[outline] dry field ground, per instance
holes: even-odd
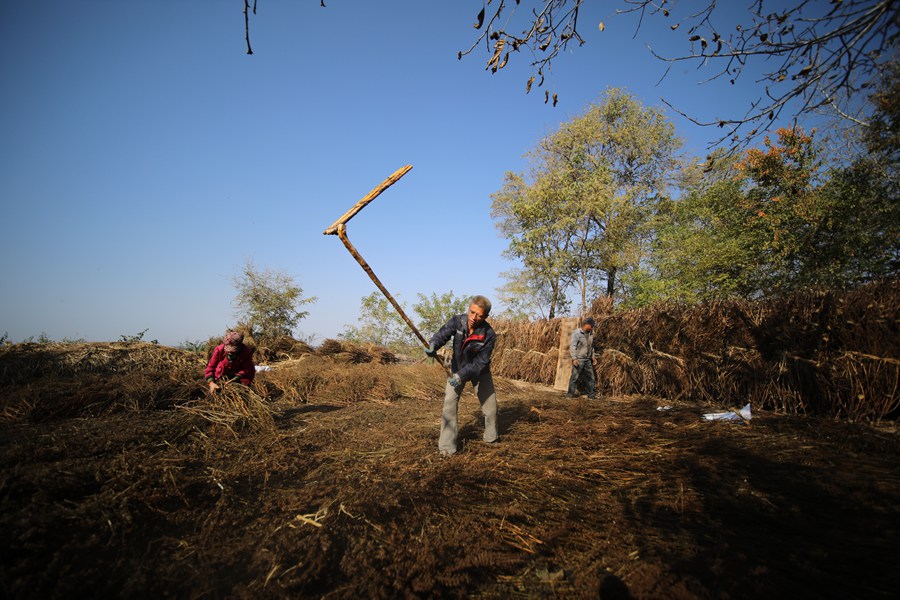
[[[87,370],[52,371],[53,361],[42,363],[47,375],[11,375],[24,369],[9,353],[1,362],[0,408],[0,535],[3,539],[0,593],[7,598],[132,597],[227,598],[867,598],[894,597],[900,585],[900,446],[896,429],[760,412],[749,422],[704,422],[700,415],[723,407],[636,396],[570,400],[548,387],[498,378],[501,441],[482,444],[478,403],[469,392],[460,404],[462,452],[442,460],[436,450],[443,376],[435,365],[347,364],[313,359],[294,365],[293,394],[275,393],[280,366],[259,377],[257,405],[244,398],[247,414],[232,418],[193,387],[136,385],[121,394],[134,375],[122,361]],[[178,379],[161,371],[155,381]]]

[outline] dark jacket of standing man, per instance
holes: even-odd
[[[497,400],[490,368],[490,362],[496,339],[496,333],[485,320],[489,315],[491,304],[485,296],[474,296],[470,302],[468,313],[454,316],[432,337],[426,355],[436,357],[437,350],[453,339],[452,373],[446,384],[439,445],[439,452],[446,457],[457,452],[458,423],[458,402],[466,382],[472,382],[486,420],[483,441],[490,443],[497,441]]]
[[[594,348],[593,343],[593,333],[594,319],[588,316],[584,320],[581,328],[574,331],[571,338],[570,353],[572,360],[572,371],[567,392],[567,397],[575,397],[577,382],[583,377],[586,386],[589,398],[595,398],[595,388],[596,382],[593,367]]]

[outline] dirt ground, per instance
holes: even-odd
[[[900,586],[900,445],[894,429],[756,412],[749,423],[703,422],[700,413],[719,409],[652,398],[569,399],[546,387],[499,379],[500,443],[484,444],[477,400],[468,392],[460,404],[462,452],[445,460],[437,452],[442,380],[424,367],[403,374],[422,378],[422,393],[377,401],[275,401],[273,431],[235,431],[163,402],[161,408],[46,421],[0,423],[0,532],[3,542],[0,590],[8,598],[128,597],[229,598],[743,598],[783,597],[848,598],[894,597]]]

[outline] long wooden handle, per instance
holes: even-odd
[[[430,347],[429,343],[419,331],[400,306],[376,276],[372,269],[350,242],[346,233],[346,223],[368,204],[412,169],[412,165],[406,165],[396,171],[384,181],[377,186],[323,232],[324,235],[337,235],[350,253],[407,324],[426,349]],[[440,360],[443,369],[450,375],[450,369]]]
[[[372,201],[412,169],[412,165],[406,165],[396,171],[359,201],[350,209],[322,233],[325,235],[333,235],[338,233],[338,227],[347,222],[368,204]]]
[[[337,235],[350,253],[368,275],[378,288],[397,311],[421,342],[426,349],[430,347],[429,343],[419,331],[400,306],[380,281],[371,268],[351,243],[347,237],[345,224],[341,223],[336,226]],[[441,359],[439,362],[449,376],[450,370]]]
[[[337,234],[350,253],[393,306],[423,344],[426,349],[431,345],[418,330],[400,306],[376,276],[371,268],[351,243],[346,234],[346,227],[343,223],[337,224]]]

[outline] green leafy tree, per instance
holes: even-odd
[[[553,184],[553,174],[534,172],[532,185],[527,184],[521,175],[507,172],[502,190],[492,195],[491,213],[501,234],[509,239],[509,245],[503,256],[522,262],[524,274],[523,279],[530,282],[528,288],[541,294],[533,297],[534,300],[542,300],[547,309],[547,318],[554,318],[559,310],[567,305],[566,289],[571,282],[572,266],[578,210],[574,203],[566,202],[560,189]]]
[[[871,162],[873,167],[879,169],[891,194],[896,194],[896,189],[900,184],[900,136],[900,62],[894,60],[883,74],[878,87],[869,99],[872,106],[872,115],[867,125],[859,130],[864,147],[862,158]]]
[[[895,187],[876,161],[863,159],[847,167],[841,167],[832,171],[829,181],[820,190],[819,196],[825,216],[817,237],[817,243],[808,258],[810,274],[815,284],[838,288],[854,287],[867,282],[900,274],[900,204]]]
[[[871,118],[868,124],[859,128],[856,133],[861,144],[858,154],[850,164],[832,169],[829,180],[822,190],[824,200],[828,203],[833,216],[830,220],[828,235],[831,272],[836,280],[844,279],[847,286],[885,277],[896,277],[900,269],[900,64],[895,62],[884,73],[877,89],[869,98],[872,105]]]
[[[372,343],[404,353],[408,353],[421,344],[396,310],[380,292],[376,291],[360,299],[360,312],[357,325],[346,325],[344,331],[338,336],[346,340],[358,343]],[[406,313],[406,304],[398,301],[401,307]]]
[[[440,295],[433,293],[429,296],[418,294],[419,301],[413,305],[413,310],[419,315],[420,319],[417,325],[421,333],[427,338],[438,330],[453,316],[464,313],[468,310],[468,303],[470,296],[457,297],[452,290]]]
[[[623,89],[610,89],[601,100],[542,140],[531,154],[533,165],[529,181],[521,174],[507,173],[503,189],[493,195],[492,214],[502,235],[510,240],[505,255],[522,263],[515,285],[520,289],[547,294],[548,317],[552,318],[568,303],[571,289],[579,292],[582,311],[590,304],[589,297],[601,284],[610,298],[622,287],[619,276],[639,266],[648,249],[651,231],[649,225],[660,201],[667,196],[677,173],[680,140],[675,136],[673,126],[659,110],[645,107]]]
[[[272,338],[284,335],[290,336],[300,321],[308,316],[308,311],[301,311],[299,307],[316,302],[316,297],[304,298],[302,288],[294,282],[293,278],[284,272],[270,269],[258,270],[253,263],[252,259],[248,259],[240,274],[234,277],[233,282],[237,292],[234,302],[239,319],[248,327],[254,336],[262,338]]]
[[[560,130],[540,143],[542,153],[555,170],[564,172],[573,185],[569,196],[587,221],[579,248],[585,250],[575,265],[583,281],[591,280],[591,272],[601,275],[606,283],[606,296],[614,297],[618,288],[618,276],[637,266],[644,255],[651,231],[648,226],[659,202],[668,196],[679,166],[678,151],[682,142],[675,134],[673,125],[659,109],[644,106],[624,89],[610,88],[598,103],[591,105],[582,115],[563,125]]]
[[[505,307],[502,313],[496,314],[492,312],[494,316],[509,320],[529,320],[534,318],[543,319],[547,318],[545,307],[551,306],[551,292],[545,280],[535,272],[523,269],[514,269],[500,273],[505,282],[497,290],[498,303]],[[568,303],[563,303],[559,305],[560,312],[565,312],[568,307]]]
[[[717,161],[705,177],[681,199],[668,204],[660,223],[652,260],[653,270],[642,273],[640,302],[647,302],[656,297],[676,298],[688,302],[718,297],[736,296],[752,298],[809,287],[846,288],[897,273],[900,218],[895,197],[868,157],[850,164],[826,168],[815,140],[798,128],[779,129],[776,142],[767,138],[763,148],[749,150],[739,162]]]
[[[751,297],[758,291],[756,271],[759,260],[745,226],[747,216],[741,204],[744,197],[741,179],[705,181],[677,201],[668,202],[657,218],[656,240],[648,267],[633,274],[633,293],[627,304],[633,306],[646,305],[662,297],[690,303],[711,298],[732,296]]]

